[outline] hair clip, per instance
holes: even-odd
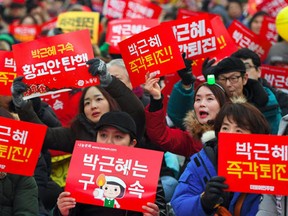
[[[207,77],[207,84],[212,85],[214,85],[216,83],[215,76],[214,74],[209,74]]]

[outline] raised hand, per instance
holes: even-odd
[[[21,109],[27,102],[27,101],[23,99],[23,93],[28,90],[28,86],[22,81],[24,77],[22,76],[15,78],[13,82],[11,87],[12,99],[15,106],[16,107]]]
[[[112,81],[112,77],[108,71],[107,70],[106,63],[102,60],[98,58],[94,58],[89,60],[85,63],[89,65],[89,70],[88,68],[89,73],[93,76],[99,76],[100,81],[100,85],[104,87],[107,87]]]

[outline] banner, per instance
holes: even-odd
[[[270,16],[275,17],[276,17],[279,11],[288,5],[288,1],[286,0],[263,0],[261,4],[257,5],[257,10],[259,11],[263,11],[267,12]]]
[[[9,31],[14,37],[17,41],[24,42],[32,41],[36,39],[36,38],[40,33],[41,27],[38,25],[16,25],[12,24],[10,25],[9,26]]]
[[[18,76],[25,76],[23,81],[29,85],[29,89],[24,95],[26,96],[35,97],[50,93],[57,90],[62,91],[66,91],[70,88],[81,88],[94,85],[99,83],[98,77],[93,77],[88,71],[88,65],[85,63],[90,59],[94,57],[91,44],[88,30],[82,30],[80,31],[57,35],[52,37],[43,38],[29,42],[13,45],[13,52],[16,63]]]
[[[270,48],[273,45],[267,40],[261,40],[261,36],[259,34],[259,36],[254,33],[249,29],[237,20],[234,20],[229,27],[228,30],[232,38],[238,46],[240,48],[248,48],[258,54],[262,62],[263,61],[265,60]]]
[[[95,12],[71,11],[70,12],[66,12],[58,14],[58,18],[56,26],[57,27],[62,29],[64,33],[72,32],[81,30],[88,29],[90,33],[91,43],[93,44],[97,44],[98,42],[99,22],[99,13]]]
[[[120,42],[134,35],[144,31],[159,24],[159,21],[156,19],[115,19],[117,20],[112,20],[108,22],[107,32],[106,37],[106,42],[109,43],[109,53],[118,54],[120,54],[120,50],[118,44]]]
[[[33,176],[34,172],[40,153],[46,132],[48,126],[42,125],[29,123],[11,119],[0,117],[0,172],[5,172],[9,173],[22,175],[27,176]]]
[[[13,52],[7,51],[0,51],[0,95],[10,96],[11,94],[11,88],[13,81],[17,76],[16,70],[16,66],[15,61],[13,56]]]
[[[142,18],[155,19],[159,19],[160,16],[162,11],[162,8],[158,5],[148,0],[128,0],[128,1],[125,8],[123,12],[123,18]]]
[[[266,16],[264,16],[261,27],[259,35],[263,36],[264,35],[268,41],[272,43],[273,44],[277,42],[278,38],[278,33],[277,31],[275,22],[275,18],[270,17]]]
[[[131,147],[82,141],[76,141],[73,152],[68,172],[65,191],[69,191],[72,197],[76,198],[77,202],[113,208],[117,208],[143,212],[142,206],[147,204],[147,202],[155,202],[156,193],[162,160],[163,152]],[[106,191],[113,188],[113,194]]]
[[[226,182],[229,186],[228,191],[250,193],[262,193],[267,194],[288,195],[287,187],[288,175],[288,162],[288,136],[267,135],[251,134],[241,134],[219,133],[218,150],[218,175],[226,178]]]
[[[267,80],[270,85],[278,89],[283,89],[288,90],[288,68],[283,68],[275,66],[266,65],[262,65],[261,68],[261,77]]]
[[[145,83],[145,76],[147,72],[152,73],[158,77],[171,73],[175,73],[176,71],[185,67],[184,63],[175,38],[172,31],[172,28],[169,28],[165,25],[159,25],[131,37],[119,43],[119,47],[127,70],[133,87],[137,87],[141,84]]]

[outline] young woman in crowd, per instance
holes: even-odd
[[[192,156],[185,170],[181,176],[177,187],[171,201],[173,209],[177,215],[185,216],[186,215],[212,215],[217,214],[217,211],[227,212],[223,215],[237,215],[241,216],[256,215],[260,201],[260,194],[231,193],[223,191],[229,187],[225,182],[225,178],[217,175],[218,152],[217,147],[217,139],[206,142],[202,150],[198,153]],[[256,107],[249,103],[241,101],[235,101],[224,104],[220,110],[215,120],[214,127],[217,136],[219,132],[228,133],[251,134],[269,134],[269,126],[267,121],[261,112]],[[239,205],[239,209],[235,207]],[[237,204],[242,202],[243,201],[241,205]]]
[[[142,207],[145,213],[128,211],[126,210],[114,208],[107,208],[100,206],[95,206],[86,204],[76,203],[76,199],[70,196],[70,192],[66,191],[60,194],[58,199],[57,206],[54,211],[54,216],[72,216],[83,215],[87,216],[92,215],[119,216],[123,215],[128,216],[136,216],[140,215],[149,216],[155,216],[166,215],[164,208],[160,211],[158,205],[166,205],[163,203],[159,203],[158,199],[155,203],[146,203],[148,204]],[[102,115],[100,119],[96,128],[97,134],[96,142],[103,143],[113,144],[117,145],[133,147],[137,144],[136,133],[136,125],[133,119],[127,113],[123,112],[108,112]],[[159,186],[157,189],[157,194],[163,193],[163,189]]]
[[[144,88],[151,96],[151,100],[150,105],[146,107],[145,111],[146,119],[146,129],[148,137],[150,138],[152,142],[160,146],[165,150],[183,156],[188,157],[197,152],[203,147],[202,143],[214,138],[215,134],[213,130],[213,126],[214,120],[221,107],[228,101],[230,100],[224,88],[217,83],[209,84],[206,82],[198,86],[194,92],[192,86],[189,92],[183,88],[186,96],[181,100],[178,96],[178,101],[188,100],[192,101],[194,98],[194,110],[189,110],[185,118],[184,123],[187,129],[184,131],[178,128],[171,128],[167,126],[165,118],[166,114],[163,108],[161,90],[159,84],[158,85],[159,78],[149,77],[147,75],[147,79]],[[177,104],[177,106],[181,106],[183,104]]]

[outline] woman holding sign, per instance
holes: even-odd
[[[205,143],[203,149],[198,153],[192,156],[185,170],[181,176],[179,182],[172,199],[171,203],[176,215],[186,216],[187,215],[196,215],[200,216],[211,215],[232,215],[239,216],[256,215],[260,201],[260,194],[237,193],[224,192],[230,186],[225,183],[225,178],[221,176],[217,176],[218,157],[217,140],[215,139]],[[218,114],[215,120],[214,128],[217,136],[219,132],[228,133],[251,134],[269,134],[269,126],[267,121],[261,112],[255,107],[249,103],[242,101],[238,99],[233,102],[229,102],[223,105]]]
[[[89,71],[93,76],[99,76],[100,82],[100,86],[94,86],[88,87],[83,90],[79,105],[79,114],[73,121],[70,128],[62,127],[48,128],[43,147],[46,148],[72,153],[76,139],[77,140],[95,141],[95,127],[103,114],[110,111],[121,110],[130,114],[134,120],[137,126],[137,139],[140,141],[144,133],[145,123],[145,116],[143,104],[141,102],[134,93],[119,80],[108,73],[104,62],[97,58],[95,58],[88,61]],[[29,101],[23,100],[23,94],[27,89],[26,84],[22,82],[23,77],[17,77],[14,81],[12,87],[13,103],[14,103],[18,114],[21,120],[42,124],[42,123],[33,110],[32,103]]]
[[[87,216],[91,215],[116,216],[136,216],[140,215],[149,216],[155,216],[166,215],[164,208],[160,211],[158,206],[165,206],[165,203],[161,203],[156,199],[156,203],[148,203],[144,206],[142,206],[144,213],[139,212],[135,212],[119,209],[121,207],[117,201],[117,199],[123,198],[126,185],[122,180],[116,177],[106,176],[107,177],[99,175],[96,182],[99,187],[94,190],[93,195],[95,199],[103,199],[103,206],[99,206],[77,203],[76,199],[70,196],[70,192],[62,192],[59,196],[57,206],[54,211],[54,216],[64,215],[65,216],[72,216],[83,215]],[[132,118],[126,112],[108,112],[101,117],[96,129],[98,130],[96,141],[100,143],[114,144],[117,145],[134,147],[137,143],[136,136],[136,125]],[[157,195],[163,193],[163,189],[160,187],[157,188]],[[136,198],[134,202],[138,202]]]
[[[0,216],[22,215],[37,216],[39,215],[38,200],[38,190],[36,182],[34,177],[28,176],[23,176],[4,172],[0,172]],[[0,106],[0,116],[5,118],[14,119],[14,118],[7,110]]]

